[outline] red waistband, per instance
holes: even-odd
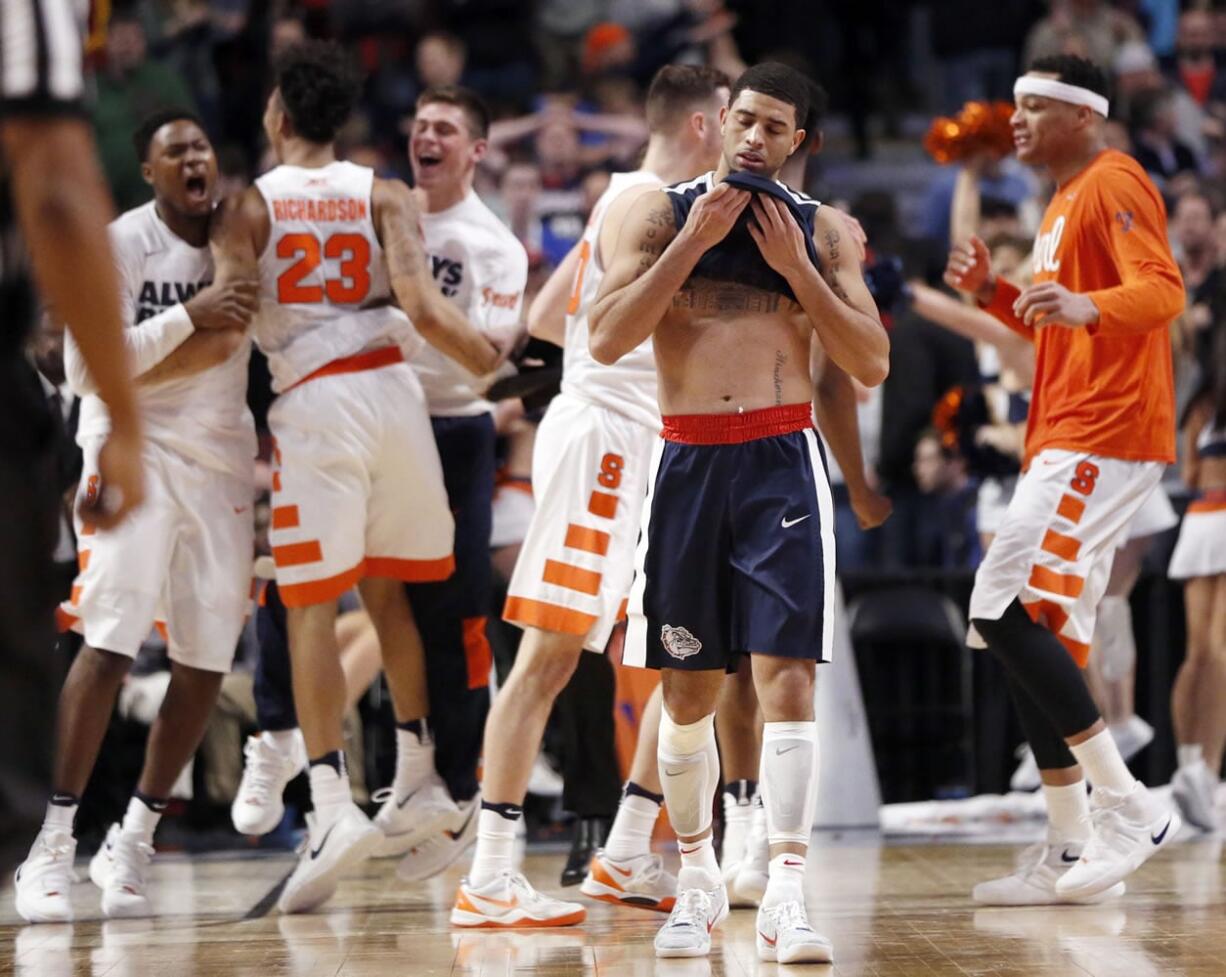
[[[813,427],[812,410],[810,403],[800,403],[736,413],[681,415],[664,416],[661,436],[666,440],[684,444],[703,445],[734,444],[801,431]]]
[[[332,361],[319,368],[286,388],[286,392],[313,380],[327,376],[361,372],[379,368],[404,361],[403,353],[398,346],[389,346],[367,351]]]

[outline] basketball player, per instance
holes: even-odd
[[[489,697],[487,681],[491,663],[484,625],[490,585],[489,543],[495,468],[492,405],[478,394],[479,378],[436,350],[427,348],[410,361],[423,386],[456,528],[456,572],[444,582],[407,585],[425,649],[432,729],[416,718],[397,730],[396,780],[374,799],[384,801],[375,821],[384,835],[375,856],[408,855],[397,874],[411,882],[440,872],[475,841],[477,769]],[[410,143],[410,160],[424,208],[421,218],[424,248],[439,287],[475,327],[509,345],[518,331],[528,262],[526,250],[472,190],[475,167],[485,153],[489,114],[479,96],[464,88],[427,89],[419,98]],[[280,793],[302,767],[297,731],[280,724],[248,747],[248,764],[234,809],[239,830],[271,831],[281,819]],[[292,690],[267,681],[261,684],[284,716],[294,717]],[[261,644],[261,668],[268,676],[267,661],[285,653],[281,641]],[[275,622],[277,601],[269,601]]]
[[[276,443],[271,537],[279,592],[286,609],[294,698],[308,755],[313,810],[305,849],[278,902],[283,913],[307,911],[331,897],[341,873],[373,852],[383,835],[353,802],[343,756],[341,722],[346,692],[335,639],[336,598],[356,584],[377,632],[398,723],[421,720],[428,714],[423,649],[402,583],[444,579],[453,571],[453,523],[419,385],[400,348],[408,326],[393,297],[422,336],[479,375],[493,370],[499,359],[499,348],[471,327],[434,285],[421,244],[417,208],[406,185],[375,179],[372,170],[336,160],[334,141],[360,93],[360,78],[344,50],[334,44],[310,42],[292,48],[279,60],[263,123],[280,165],[225,205],[213,239],[218,281],[260,277],[262,305],[253,336],[268,356],[276,399],[268,418]]]
[[[1034,283],[1021,291],[992,274],[986,246],[976,238],[950,252],[946,283],[976,297],[981,306],[1036,345],[1036,369],[1027,429],[1023,475],[977,576],[971,601],[972,643],[988,646],[1005,667],[1022,724],[1041,771],[1050,822],[1046,847],[1005,878],[976,888],[976,901],[1017,905],[1100,900],[1123,892],[1121,881],[1179,833],[1179,817],[1131,776],[1092,699],[1078,665],[1084,665],[1117,543],[1174,456],[1174,401],[1168,326],[1185,304],[1181,276],[1168,248],[1163,200],[1134,160],[1105,146],[1106,80],[1097,66],[1076,56],[1041,58],[1015,85],[1014,141],[1021,162],[1046,168],[1057,186],[1034,247]],[[1096,790],[1089,804],[1082,769]]]
[[[774,179],[803,139],[809,92],[803,75],[770,62],[749,68],[733,85],[730,105],[721,113],[723,153],[716,170],[687,183],[642,195],[628,216],[591,315],[591,352],[599,362],[611,363],[653,336],[664,430],[655,450],[631,596],[626,662],[661,669],[664,703],[659,736],[659,764],[669,818],[679,838],[682,864],[675,907],[655,941],[657,956],[703,956],[709,952],[711,930],[728,912],[728,898],[712,846],[711,803],[719,774],[713,719],[727,667],[748,652],[764,719],[761,783],[772,857],[757,925],[759,957],[786,962],[831,960],[831,945],[808,926],[802,876],[814,812],[818,749],[813,710],[815,661],[829,659],[834,588],[833,503],[812,419],[811,336],[835,364],[866,385],[878,385],[888,369],[888,341],[841,218]]]
[[[457,926],[502,927],[573,924],[585,918],[584,907],[539,894],[513,865],[516,828],[531,769],[553,702],[572,674],[584,649],[602,653],[626,601],[651,441],[659,427],[653,358],[649,342],[611,369],[594,362],[588,351],[586,316],[626,212],[639,195],[702,170],[718,157],[717,115],[727,95],[727,79],[716,70],[669,65],[658,72],[647,94],[646,113],[651,134],[641,170],[615,176],[597,204],[577,251],[566,261],[574,265],[565,326],[563,387],[538,428],[532,472],[538,503],[508,590],[503,618],[525,629],[512,672],[493,703],[485,735],[483,790],[476,851],[469,876],[460,883],[450,920]],[[650,835],[662,798],[652,758],[636,756],[618,821],[606,842],[605,854],[617,868],[599,894],[656,908],[672,897],[675,884],[650,852]],[[559,271],[547,286],[566,302]]]
[[[83,99],[82,40],[74,5],[66,0],[1,0],[0,19],[7,69],[0,81],[0,149],[4,163],[0,187],[0,308],[3,320],[0,354],[0,501],[0,587],[6,596],[0,620],[0,740],[11,745],[0,765],[0,871],[7,871],[24,855],[30,831],[42,822],[52,771],[54,700],[63,673],[57,656],[51,653],[57,580],[52,561],[60,513],[54,458],[55,424],[24,347],[36,318],[37,301],[32,273],[44,298],[72,333],[112,417],[111,433],[99,455],[100,474],[113,491],[95,498],[89,517],[100,527],[113,528],[141,502],[143,496],[140,424],[128,375],[116,271],[104,227],[111,203],[100,170]],[[73,852],[56,843],[54,859],[71,867]]]
[[[171,111],[152,116],[135,134],[135,147],[155,199],[113,221],[109,230],[119,269],[126,344],[142,392],[140,407],[145,427],[146,500],[120,528],[102,530],[83,516],[77,518],[79,572],[64,616],[86,638],[61,690],[54,788],[43,829],[17,879],[17,909],[30,922],[70,920],[70,865],[49,856],[57,849],[74,849],[73,820],[103,740],[118,693],[139,648],[157,620],[166,635],[171,668],[169,689],[150,732],[143,770],[121,825],[113,825],[89,874],[102,891],[102,911],[108,917],[150,915],[145,879],[155,831],[175,780],[196,749],[233,656],[248,607],[251,576],[254,426],[245,398],[250,345],[243,332],[257,306],[254,280],[212,286],[208,233],[217,176],[216,156],[199,120],[187,112]],[[71,337],[65,347],[66,373],[82,401],[77,436],[85,457],[80,494],[86,499],[100,491],[97,458],[111,421]]]

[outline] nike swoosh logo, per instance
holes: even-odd
[[[1079,861],[1079,856],[1070,856],[1066,849],[1061,854],[1062,861],[1066,863],[1075,863]]]
[[[666,771],[664,772],[666,777],[671,777],[678,776],[685,771]]]
[[[1167,834],[1171,824],[1171,820],[1169,817],[1168,820],[1162,831],[1157,836],[1151,835],[1151,841],[1156,846],[1160,845]]]
[[[787,529],[811,517],[811,513],[790,521],[785,517],[782,519],[781,524],[782,528]]]
[[[246,511],[248,507],[246,505],[241,507],[232,507],[235,514],[240,514]]]
[[[783,865],[788,866],[794,867],[803,865],[801,862],[795,861],[790,861],[785,859]]]
[[[458,840],[462,835],[474,816],[478,807],[474,805],[465,821],[457,831],[446,830],[446,834],[453,840]]]
[[[777,748],[775,756],[781,756],[785,754],[795,750],[799,748],[799,745],[795,745],[784,748]]]
[[[629,878],[633,874],[631,870],[624,870],[610,863],[606,862],[609,868],[616,872],[624,877]]]
[[[760,938],[769,946],[773,947],[777,944],[777,939],[772,939],[768,937],[760,931],[757,932]]]
[[[326,844],[328,839],[337,825],[335,823],[329,827],[318,847],[310,851],[310,857],[312,860],[316,859],[323,849]]]
[[[500,900],[489,897],[473,895],[471,892],[468,894],[470,899],[474,899],[504,909],[515,909],[518,905],[518,900],[516,896],[509,900]]]

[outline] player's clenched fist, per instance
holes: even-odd
[[[991,273],[991,263],[990,254],[986,245],[979,237],[973,236],[964,244],[955,246],[950,252],[944,276],[945,283],[956,290],[973,295],[983,304],[989,302],[996,283]]]

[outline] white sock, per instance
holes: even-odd
[[[420,737],[413,731],[397,727],[396,732],[397,756],[395,777],[392,786],[397,799],[403,799],[418,790],[435,772],[434,754],[435,750],[433,739],[423,719],[422,723],[423,731]]]
[[[1086,777],[1095,787],[1103,787],[1120,794],[1128,794],[1137,783],[1125,764],[1110,732],[1104,729],[1077,746],[1070,746],[1071,751],[1083,769]]]
[[[660,728],[657,754],[663,793],[671,824],[678,837],[695,837],[703,834],[711,827],[713,795],[719,778],[719,761],[714,729],[714,712],[694,723],[683,725],[675,723],[665,707],[661,712]]]
[[[468,874],[469,884],[475,887],[483,886],[504,871],[514,871],[515,863],[514,859],[517,828],[522,816],[517,807],[515,817],[508,818],[496,810],[484,808],[478,814],[477,842],[471,868]]]
[[[302,740],[301,730],[297,728],[293,728],[285,730],[266,731],[261,735],[284,756],[291,756],[295,752],[296,744]],[[305,756],[305,746],[301,753]]]
[[[163,811],[153,810],[141,797],[133,796],[130,800],[123,820],[121,830],[125,833],[138,835],[144,843],[151,845],[155,831],[163,815]]]
[[[342,766],[340,773],[328,763],[315,763],[308,768],[312,802],[314,807],[317,823],[321,825],[330,825],[348,805],[352,804],[352,794],[347,770]]]
[[[42,832],[61,832],[73,835],[75,818],[79,804],[66,805],[49,803],[47,807],[44,821],[42,827]]]
[[[793,853],[784,853],[771,858],[769,865],[768,885],[762,901],[762,907],[770,907],[791,901],[798,901],[804,906],[804,891],[803,887],[806,863],[806,856]]]
[[[1094,636],[1103,678],[1109,682],[1118,681],[1126,677],[1135,667],[1136,650],[1130,606],[1127,596],[1106,596],[1100,602],[1096,612],[1095,631]]]
[[[729,793],[726,788],[723,798],[724,811],[723,864],[732,865],[740,862],[744,859],[754,810],[754,805],[751,798],[745,798],[743,803],[736,793]]]
[[[652,833],[661,807],[660,803],[639,794],[626,794],[621,801],[604,845],[605,855],[616,860],[626,860],[643,855],[650,854]]]
[[[1194,766],[1204,761],[1203,752],[1203,746],[1200,744],[1186,744],[1177,746],[1178,767],[1182,767]]]
[[[718,882],[721,877],[718,862],[715,856],[714,841],[713,835],[709,834],[699,840],[687,842],[679,840],[678,845],[682,869],[697,869],[703,871],[713,880]]]
[[[1092,832],[1089,817],[1089,803],[1086,785],[1083,779],[1074,784],[1063,786],[1042,785],[1049,821],[1048,840],[1070,841],[1082,843],[1088,840]]]
[[[766,814],[769,843],[808,843],[816,814],[816,793],[819,759],[816,721],[802,722],[769,722],[764,724],[760,770],[760,789]]]

